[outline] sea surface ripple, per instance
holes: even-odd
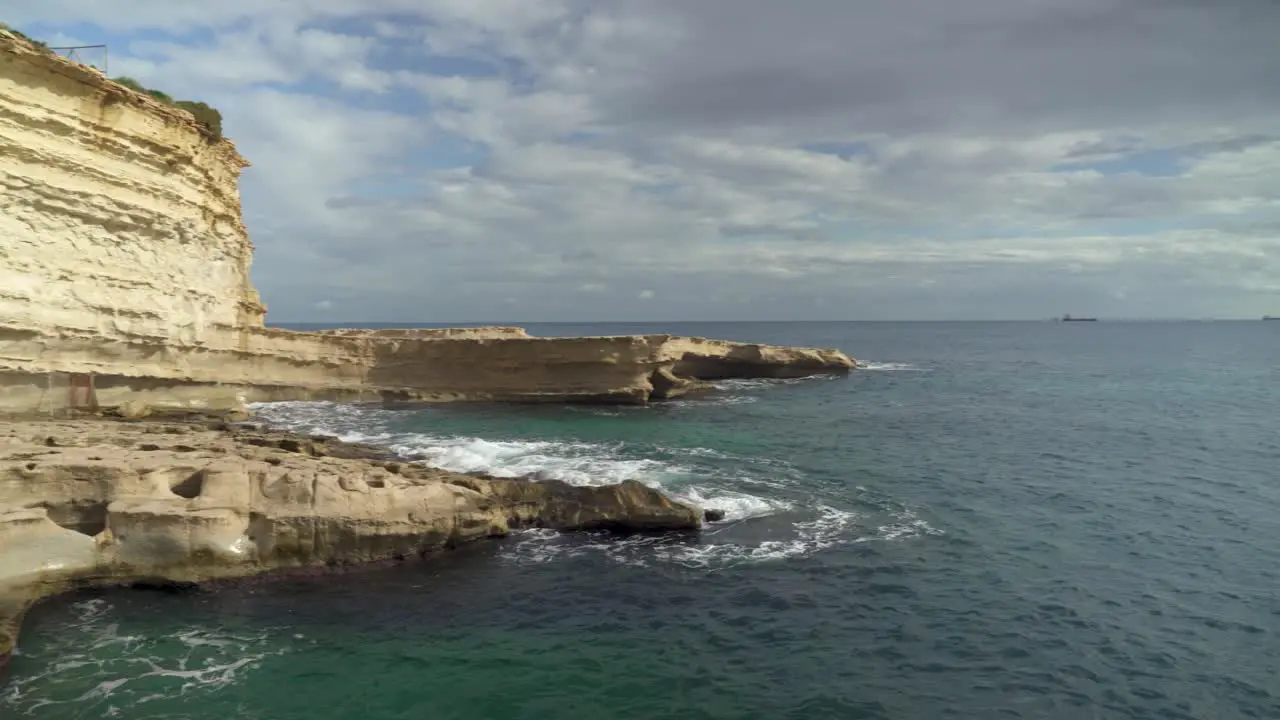
[[[297,402],[261,406],[262,418],[274,426],[387,445],[413,460],[453,470],[603,483],[633,478],[729,514],[698,537],[616,537],[528,532],[399,567],[190,593],[100,591],[45,602],[32,612],[0,700],[0,717],[63,718],[469,718],[1050,718],[1183,719],[1280,718],[1280,433],[1280,323],[834,323],[629,326],[529,326],[536,335],[665,332],[845,349],[865,364],[848,378],[785,382],[726,382],[715,399],[637,408],[459,406],[407,409]]]

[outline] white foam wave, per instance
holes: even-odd
[[[900,542],[926,535],[944,535],[908,510],[895,513],[896,522],[870,527],[862,523],[869,518],[860,513],[823,505],[817,507],[808,518],[791,524],[791,537],[764,540],[754,543],[719,541],[715,523],[699,537],[710,542],[690,542],[686,539],[657,536],[639,536],[622,539],[587,541],[542,529],[520,533],[516,542],[504,549],[502,555],[506,560],[520,564],[539,564],[596,553],[620,564],[646,566],[654,563],[676,565],[692,569],[719,571],[746,564],[787,561],[809,556],[840,546],[871,542]],[[725,529],[732,529],[732,523],[726,520]]]
[[[881,525],[877,528],[877,533],[880,539],[888,541],[904,540],[922,536],[940,536],[946,533],[933,527],[926,521],[918,517],[912,511],[906,510],[894,514],[895,522]]]
[[[373,406],[327,402],[301,401],[287,401],[271,403],[252,403],[247,406],[253,411],[256,419],[275,428],[303,434],[341,437],[346,433],[338,428],[360,428],[364,436],[376,436],[385,431],[385,425],[390,416],[386,410]]]
[[[450,472],[486,474],[497,477],[529,477],[558,480],[577,485],[607,485],[629,480],[637,480],[653,486],[661,486],[666,480],[689,473],[686,468],[654,460],[621,457],[615,448],[595,444],[542,441],[497,441],[471,437],[439,437],[427,435],[404,435],[388,446],[398,454]]]
[[[890,514],[892,523],[869,519],[865,527],[858,525],[863,515],[821,504],[809,509],[779,498],[794,482],[796,469],[786,461],[740,456],[709,448],[693,447],[654,448],[648,453],[664,459],[640,458],[624,443],[594,443],[541,440],[503,440],[418,433],[390,433],[388,411],[368,406],[354,409],[322,403],[283,403],[260,407],[258,414],[274,426],[290,429],[306,428],[316,434],[335,435],[346,441],[380,444],[408,459],[454,472],[559,480],[578,485],[603,485],[636,479],[696,506],[724,511],[725,519],[710,524],[701,537],[705,542],[690,543],[687,538],[642,537],[585,540],[540,530],[525,532],[503,554],[516,562],[545,562],[567,555],[596,552],[626,563],[668,562],[690,567],[721,568],[743,563],[801,557],[841,544],[876,540],[895,541],[937,532],[910,513]],[[736,540],[734,526],[782,514],[795,515],[794,521],[781,523],[761,540]],[[725,381],[740,389],[797,381]],[[769,488],[758,495],[744,490],[752,487]]]
[[[327,403],[291,402],[257,405],[259,417],[273,427],[335,437],[343,441],[381,445],[408,459],[453,472],[485,474],[497,477],[529,477],[559,480],[578,485],[608,485],[632,479],[666,489],[679,496],[681,483],[700,474],[699,468],[684,464],[685,459],[694,465],[703,460],[751,460],[708,448],[694,447],[658,448],[662,454],[681,458],[681,463],[625,456],[623,443],[612,444],[529,440],[499,440],[462,436],[444,436],[422,433],[390,433],[385,431],[386,423],[373,408],[343,408],[346,414],[341,421],[326,421],[326,413],[344,407]],[[721,495],[734,504],[753,504],[756,509],[769,505],[769,501],[742,493]],[[780,485],[767,479],[746,477],[739,480],[751,484]],[[355,419],[365,424],[367,429],[353,430],[342,422]],[[785,462],[758,460],[759,465],[787,467]],[[686,499],[702,504],[687,494]]]
[[[654,409],[654,405],[569,405],[564,408],[568,412],[586,414],[598,417],[625,417],[635,413],[649,412]]]
[[[690,479],[705,477],[706,470],[673,462],[619,457],[617,448],[602,445],[537,441],[493,441],[476,438],[441,438],[418,436],[390,447],[399,454],[420,460],[431,466],[459,473],[480,473],[498,477],[529,477],[562,481],[579,486],[599,486],[634,480],[662,489],[670,496],[698,507],[723,510],[727,521],[770,515],[791,508],[790,504],[741,491],[703,484],[689,485]],[[698,458],[723,459],[733,457],[707,448],[676,448],[665,451],[668,455],[684,456],[696,463]],[[756,485],[777,488],[785,487],[785,483],[772,479],[738,475],[730,481],[737,485]]]
[[[544,563],[568,557],[597,553],[622,564],[647,565],[654,561],[697,569],[724,569],[746,563],[778,561],[802,557],[842,544],[863,540],[852,532],[861,514],[821,505],[810,519],[794,523],[791,530],[792,537],[765,540],[752,544],[729,542],[689,542],[662,536],[639,536],[606,542],[585,542],[543,530],[522,533],[519,540],[504,552],[504,557],[515,563]],[[703,532],[703,539],[715,537],[715,530]]]
[[[702,407],[725,406],[742,405],[755,403],[759,401],[758,397],[750,395],[709,395],[690,399],[684,399],[668,401],[664,401],[664,406],[681,408],[692,407]]]
[[[158,700],[169,699],[233,684],[268,656],[282,654],[288,649],[268,640],[277,630],[269,627],[253,634],[235,634],[218,628],[190,627],[154,637],[122,635],[117,623],[109,622],[111,604],[98,598],[72,604],[74,619],[47,636],[54,639],[32,649],[27,645],[23,653],[38,661],[46,656],[50,660],[40,673],[12,679],[0,695],[0,716],[11,710],[15,716],[43,717],[51,713],[50,706],[65,706],[79,716],[116,716],[120,709]]]
[[[716,389],[724,391],[743,390],[759,390],[773,387],[815,382],[837,379],[836,375],[817,375],[808,377],[794,378],[739,378],[718,380],[711,383]]]
[[[806,556],[858,539],[850,533],[861,516],[857,513],[820,505],[812,519],[794,523],[794,537],[776,540],[764,540],[755,545],[732,543],[713,543],[675,548],[666,556],[673,562],[689,567],[701,568],[728,567],[744,563],[787,560]]]
[[[651,460],[620,457],[617,448],[599,444],[543,441],[496,440],[475,437],[389,432],[389,412],[379,408],[337,405],[329,403],[287,402],[254,406],[260,420],[275,428],[331,437],[347,442],[381,445],[408,459],[453,472],[486,474],[498,477],[531,477],[560,480],[579,485],[605,485],[633,479],[657,486],[668,477],[688,472],[683,468]]]
[[[793,508],[790,504],[779,500],[768,499],[741,492],[716,488],[691,486],[674,493],[677,499],[682,500],[697,507],[717,509],[724,512],[725,516],[722,522],[730,522],[771,515]]]
[[[785,459],[742,455],[705,447],[677,447],[658,447],[659,452],[675,456],[716,461],[728,461],[739,464],[771,468],[774,473],[779,472],[789,474],[796,472],[794,465]],[[741,479],[747,482],[756,482],[757,478],[745,478]],[[766,482],[766,484],[782,486],[778,483]]]
[[[857,370],[868,371],[882,371],[886,372],[903,371],[922,371],[923,369],[918,366],[907,363],[899,362],[888,362],[858,361]]]

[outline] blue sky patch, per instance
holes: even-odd
[[[1093,170],[1106,175],[1135,174],[1150,177],[1175,177],[1183,174],[1190,163],[1190,157],[1174,149],[1157,149],[1132,153],[1122,157],[1095,162],[1073,163],[1064,163],[1053,166],[1050,170],[1054,172],[1072,172],[1084,170]]]

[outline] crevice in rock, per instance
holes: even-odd
[[[710,384],[694,378],[680,375],[669,368],[662,367],[653,371],[649,377],[649,381],[652,388],[650,395],[650,400],[669,400],[696,393],[704,393],[714,389]]]
[[[170,489],[174,494],[187,499],[195,499],[201,495],[205,478],[205,474],[203,470],[195,473],[175,484],[171,485]]]
[[[736,378],[749,378],[772,377],[778,373],[780,369],[768,365],[726,357],[722,358],[701,356],[693,353],[686,353],[675,364],[671,372],[680,377],[708,381]]]

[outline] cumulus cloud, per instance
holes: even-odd
[[[112,67],[179,96],[204,98],[224,111],[224,129],[253,163],[242,184],[247,220],[258,251],[254,274],[275,320],[352,320],[726,319],[1040,317],[1068,311],[1131,316],[1254,316],[1280,308],[1280,98],[1273,91],[1280,9],[1272,0],[973,0],[960,4],[926,0],[610,0],[421,0],[183,3],[154,0],[22,0],[6,19],[34,34],[110,42]]]

